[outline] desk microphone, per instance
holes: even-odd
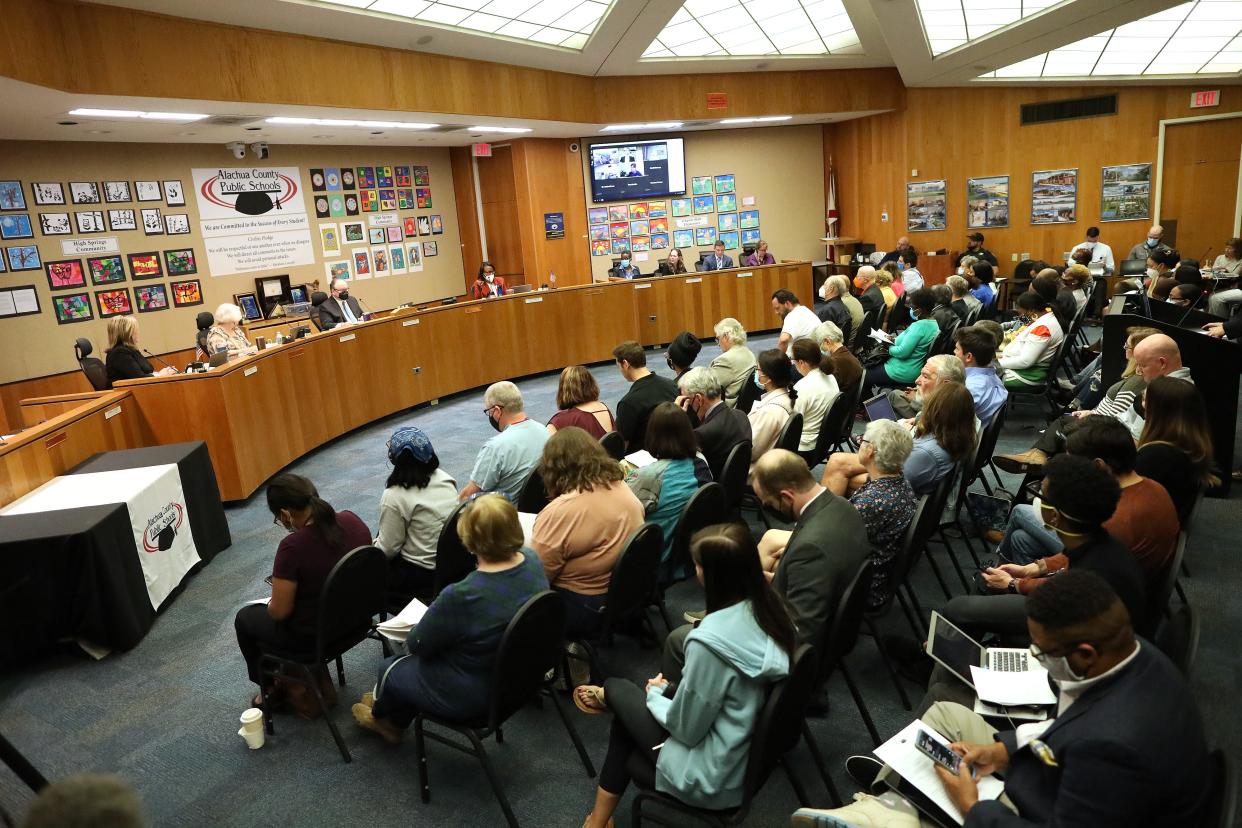
[[[165,367],[172,368],[175,372],[177,369],[155,354],[144,348],[142,350],[145,355],[157,361]]]
[[[1201,256],[1199,259],[1201,269],[1206,269],[1211,270],[1211,266],[1207,264],[1208,260],[1208,256],[1213,248],[1210,245]]]
[[[1192,302],[1183,315],[1176,323],[1176,327],[1181,327],[1183,323],[1200,301],[1206,294],[1202,290],[1199,296]]]

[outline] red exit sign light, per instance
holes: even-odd
[[[1219,105],[1220,90],[1212,90],[1208,91],[1200,91],[1192,93],[1190,108],[1214,107]]]

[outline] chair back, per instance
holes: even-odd
[[[905,529],[898,554],[891,564],[889,588],[885,596],[885,608],[895,595],[897,588],[908,579],[910,573],[922,552],[927,539],[935,529],[939,516],[928,509],[929,497],[925,495],[917,499],[915,509],[910,520]]]
[[[957,478],[958,482],[956,496],[954,500],[954,516],[958,515],[965,501],[966,493],[974,479],[972,475],[977,466],[982,442],[982,435],[975,440],[973,447],[968,451],[968,455],[956,465],[955,474],[960,471],[960,476]]]
[[[107,378],[107,372],[105,364],[98,358],[89,356],[93,350],[92,344],[88,338],[76,338],[74,347],[76,360],[91,386],[93,390],[98,391],[110,390],[111,384]]]
[[[1184,531],[1179,531],[1173,556],[1160,576],[1149,584],[1147,615],[1149,621],[1153,626],[1166,614],[1186,552],[1188,534]]]
[[[1006,407],[1003,403],[993,415],[992,420],[985,424],[980,436],[975,457],[975,462],[971,472],[972,482],[980,476],[983,469],[991,459],[1004,424]]]
[[[739,505],[746,490],[753,444],[747,440],[734,446],[730,451],[722,468],[719,482],[724,490],[726,510],[730,513]]]
[[[550,500],[539,471],[536,467],[531,472],[523,486],[516,505],[517,511],[538,514],[549,504]]]
[[[609,456],[618,461],[624,459],[626,446],[624,436],[619,432],[615,431],[611,431],[604,434],[600,439],[600,443]]]
[[[745,414],[749,414],[752,406],[760,397],[761,393],[755,383],[755,377],[757,368],[751,370],[747,375],[739,391],[735,404],[735,409]]]
[[[787,450],[796,453],[800,444],[803,427],[803,416],[801,412],[795,412],[790,415],[775,441],[774,448]]]
[[[965,319],[962,324],[966,326],[972,325],[979,320],[984,308],[981,302],[980,304],[970,306],[967,312]]]
[[[926,517],[928,527],[926,535],[921,538],[921,542],[925,543],[939,526],[942,515],[952,492],[957,473],[963,469],[963,460],[955,465],[937,484],[928,497],[928,508],[932,514]]]
[[[717,482],[710,482],[701,486],[685,504],[679,517],[674,533],[674,541],[671,560],[674,572],[678,571],[691,560],[689,550],[690,540],[694,533],[709,525],[727,519],[727,498],[723,486]]]
[[[627,541],[613,567],[603,610],[603,636],[610,634],[618,622],[644,610],[657,584],[659,562],[664,546],[663,531],[657,523],[647,522],[640,527]]]
[[[457,530],[458,521],[462,512],[469,504],[464,502],[455,507],[446,520],[438,537],[434,575],[434,594],[438,595],[444,588],[463,579],[476,568],[475,558],[466,548],[462,542]]]
[[[812,468],[819,463],[824,461],[831,452],[833,448],[841,442],[842,432],[848,419],[852,417],[854,409],[855,394],[838,393],[823,416],[814,449],[814,463],[808,463]]]
[[[928,351],[927,357],[944,354],[952,354],[954,347],[954,336],[961,324],[960,319],[954,314],[952,319],[942,328]]]
[[[196,336],[195,334],[196,351],[195,360],[200,359],[204,360],[210,355],[207,342],[209,330],[214,323],[214,316],[209,312],[203,312],[197,313],[196,320]]]
[[[1210,828],[1229,828],[1236,824],[1235,819],[1237,808],[1237,782],[1229,755],[1222,749],[1218,748],[1210,754],[1212,765],[1212,795],[1206,819],[1202,824]]]
[[[905,327],[909,320],[909,316],[907,307],[906,294],[902,293],[896,300],[885,319],[884,329],[889,332],[895,332],[900,327]]]
[[[1190,604],[1184,604],[1164,621],[1155,637],[1154,643],[1175,665],[1188,681],[1198,650],[1201,630],[1201,622],[1198,614]]]
[[[739,811],[746,812],[750,803],[784,755],[796,746],[801,736],[806,710],[809,705],[816,686],[817,659],[813,648],[805,643],[796,650],[791,662],[789,675],[773,685],[755,723],[750,742],[750,751],[743,786],[743,800]]]
[[[874,308],[865,311],[857,331],[855,331],[852,338],[851,349],[856,350],[860,348],[876,325],[880,312],[880,308]]]
[[[827,680],[840,661],[854,649],[867,608],[871,582],[872,562],[869,558],[864,560],[842,593],[837,607],[828,619],[828,627],[821,638],[822,654],[819,663],[818,680],[821,684]]]
[[[546,675],[558,666],[562,657],[566,610],[561,595],[546,589],[528,599],[509,622],[501,638],[492,673],[487,727],[495,729],[541,692],[546,682]]]
[[[374,616],[385,610],[389,567],[387,558],[381,550],[374,546],[361,546],[349,552],[336,563],[327,577],[319,597],[317,618],[316,657],[320,662],[343,652],[361,641],[374,626]]]
[[[319,320],[319,312],[320,306],[328,299],[328,294],[321,291],[316,291],[311,294],[311,300],[312,310],[309,316],[310,321],[315,327],[318,332],[323,330]]]

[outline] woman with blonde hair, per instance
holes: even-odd
[[[207,342],[209,354],[228,351],[230,357],[239,355],[252,347],[241,328],[242,311],[236,304],[222,303],[213,314],[215,323],[208,331]]]
[[[899,295],[894,291],[894,283],[893,274],[886,268],[882,268],[877,271],[875,281],[884,297],[885,304],[890,312]],[[900,283],[899,278],[896,283]]]
[[[170,367],[166,367],[157,372],[137,347],[139,331],[136,316],[113,316],[108,322],[108,334],[109,344],[106,354],[106,370],[109,386],[115,381],[173,374],[177,369]]]
[[[768,250],[768,244],[764,239],[759,239],[754,250],[743,262],[744,266],[753,267],[775,264],[775,259]]]
[[[560,429],[574,426],[584,430],[597,440],[616,427],[609,407],[600,401],[599,387],[590,370],[580,364],[563,369],[558,385],[556,401],[559,411],[547,423],[548,432],[554,434]]]
[[[879,284],[878,273],[882,271],[888,274],[887,279],[889,287],[893,294],[898,297],[904,294],[905,290],[904,283],[901,278],[901,271],[896,261],[887,261],[877,269],[877,284]]]

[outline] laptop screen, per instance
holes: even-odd
[[[981,666],[985,664],[985,649],[938,613],[933,611],[928,640],[928,653],[937,661],[953,672],[969,685],[973,687],[970,666]]]
[[[885,393],[883,393],[863,402],[869,420],[874,421],[882,419],[892,420],[894,421],[898,419],[890,401]]]

